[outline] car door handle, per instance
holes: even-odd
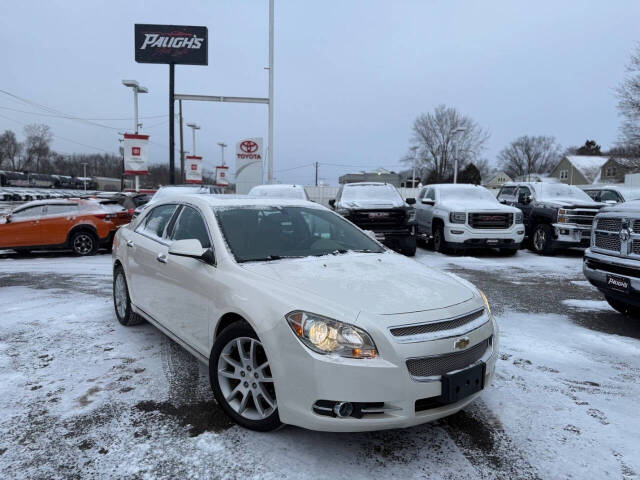
[[[163,254],[158,254],[156,258],[157,261],[166,264],[168,260],[167,259],[167,255]]]
[[[126,243],[127,247],[133,247],[135,245],[133,241],[132,240],[128,240]]]

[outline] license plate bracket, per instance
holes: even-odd
[[[607,274],[606,279],[606,283],[608,288],[625,293],[629,293],[630,287],[630,281],[628,278],[615,275]]]
[[[442,391],[440,401],[441,404],[447,404],[454,403],[467,397],[483,389],[486,370],[486,364],[483,362],[474,366],[454,373],[441,375]]]
[[[499,243],[499,239],[487,239],[486,242],[489,245],[494,245]]]

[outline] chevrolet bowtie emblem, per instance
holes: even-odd
[[[465,348],[469,345],[470,341],[468,337],[458,338],[454,343],[454,348],[460,350]]]

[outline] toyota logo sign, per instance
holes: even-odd
[[[258,149],[258,144],[255,142],[250,140],[246,140],[240,143],[240,148],[243,152],[248,153],[255,153]]]

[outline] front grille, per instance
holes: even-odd
[[[409,372],[414,377],[419,377],[440,376],[447,373],[465,368],[471,365],[482,358],[491,344],[491,337],[464,351],[435,356],[409,359],[406,362]]]
[[[636,233],[640,233],[640,220],[637,220],[633,222],[633,232]]]
[[[587,225],[591,226],[594,218],[597,213],[597,210],[587,209],[564,209],[565,223],[577,224],[582,225]]]
[[[622,227],[622,218],[599,218],[597,221],[596,229],[605,231],[614,232],[619,232]]]
[[[352,211],[347,218],[361,228],[366,230],[370,230],[374,231],[388,229],[396,229],[405,226],[406,229],[407,214],[405,210],[400,209],[394,210],[387,209],[385,210],[356,210]]]
[[[393,336],[401,337],[402,336],[409,336],[430,333],[446,330],[451,330],[465,325],[472,322],[483,315],[485,309],[481,309],[474,312],[452,319],[438,322],[402,327],[391,328],[390,331]]]
[[[469,213],[469,225],[471,228],[482,229],[505,229],[510,227],[513,223],[513,213]]]
[[[633,254],[638,255],[640,255],[640,240],[633,240],[632,245],[632,250]]]
[[[591,269],[600,270],[606,272],[623,275],[629,277],[640,278],[640,269],[618,265],[610,264],[591,259],[586,259],[586,266]]]
[[[605,233],[597,232],[595,234],[595,245],[597,248],[620,252],[621,246],[621,242],[620,238],[618,234],[610,235]]]

